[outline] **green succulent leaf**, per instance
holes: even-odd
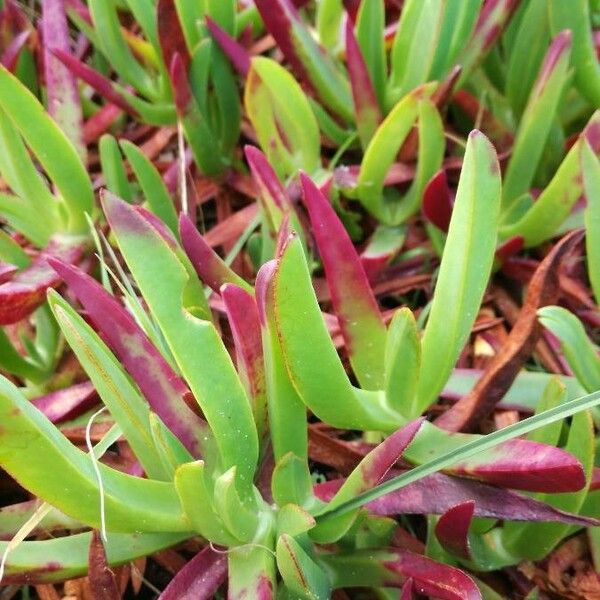
[[[469,335],[486,288],[493,263],[499,217],[501,185],[499,166],[494,148],[483,134],[475,130],[469,137],[455,203],[430,312],[422,343],[422,359],[417,396],[410,416],[418,416],[435,400],[445,384]]]
[[[252,61],[246,84],[244,101],[247,113],[253,125],[260,143],[270,162],[282,179],[300,169],[313,174],[320,166],[320,141],[318,125],[306,96],[290,73],[274,61],[263,57],[254,57]]]

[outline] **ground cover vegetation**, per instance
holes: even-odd
[[[600,3],[596,0],[57,0],[2,0],[0,8],[0,590],[1,598],[315,599],[397,599],[600,598],[600,357],[597,344],[600,327]]]

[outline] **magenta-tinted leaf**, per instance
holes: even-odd
[[[247,50],[215,22],[215,21],[208,16],[206,18],[206,25],[213,38],[220,48],[230,61],[237,72],[244,78],[246,77],[250,68],[250,55]]]
[[[424,216],[440,230],[447,233],[452,213],[453,201],[453,197],[447,182],[445,170],[442,169],[432,177],[424,189],[422,205],[422,209]]]
[[[182,245],[196,272],[201,280],[215,291],[220,292],[222,285],[230,283],[247,290],[251,289],[247,283],[232,270],[225,263],[207,243],[189,217],[181,213],[179,221],[179,228]]]
[[[95,70],[79,60],[69,53],[61,49],[57,48],[51,51],[74,75],[82,80],[93,88],[97,92],[108,101],[117,106],[136,119],[139,118],[139,114],[115,88],[112,82]]]
[[[123,113],[122,109],[115,104],[108,103],[104,105],[84,122],[83,129],[83,135],[84,143],[89,144],[97,141],[102,135],[108,131],[113,124]]]
[[[570,514],[552,507],[532,498],[507,490],[473,480],[458,478],[440,473],[436,473],[367,504],[367,508],[376,515],[385,516],[404,514],[443,514],[454,506],[471,500],[475,502],[474,516],[479,517],[519,521],[536,521],[561,522],[581,526],[588,526],[596,524],[597,520]],[[330,501],[344,481],[340,479],[326,482],[315,486],[315,495],[325,501]],[[399,471],[391,473],[396,476]]]
[[[413,582],[412,578],[408,578],[402,586],[400,596],[400,600],[413,600],[414,595],[413,594]]]
[[[158,37],[165,65],[170,65],[174,55],[178,53],[184,62],[186,73],[189,68],[190,62],[190,56],[187,47],[174,0],[158,0],[156,7],[156,16]]]
[[[18,272],[18,267],[9,263],[0,262],[0,284],[4,283],[11,280],[14,274]]]
[[[386,329],[375,298],[358,255],[344,227],[330,204],[308,176],[301,174],[304,202],[308,210],[314,234],[323,263],[331,298],[354,372],[364,388],[372,390],[382,389],[384,385],[384,354],[386,335]]]
[[[10,281],[0,284],[0,325],[16,323],[30,314],[45,301],[47,289],[60,284],[60,279],[48,263],[49,257],[56,257],[68,263],[73,263],[79,260],[83,251],[82,240],[57,236],[51,239],[48,245],[34,260],[31,265],[15,275]]]
[[[316,93],[327,107],[347,121],[353,121],[352,101],[348,83],[324,48],[319,45],[301,19],[297,10],[291,0],[254,0],[256,5],[267,28],[297,75],[312,91]]]
[[[261,331],[261,326],[256,299],[251,294],[243,289],[232,284],[226,284],[221,288],[221,293],[232,332],[235,346],[238,372],[253,403],[253,410],[258,432],[261,438],[267,433],[267,418],[266,393]]]
[[[281,220],[275,220],[275,216],[281,211],[285,211],[292,205],[286,191],[266,157],[259,149],[253,146],[245,145],[244,150],[254,181],[258,187],[260,198],[264,202],[267,213],[276,229],[279,225]]]
[[[210,547],[205,547],[179,571],[160,595],[161,600],[182,600],[186,599],[203,600],[212,600],[218,589],[225,581],[227,574],[227,554],[214,552]]]
[[[435,529],[435,534],[442,546],[451,553],[468,560],[471,556],[471,552],[468,535],[470,525],[474,516],[475,502],[471,500],[457,505],[447,510],[439,519]]]
[[[178,248],[178,243],[172,232],[169,228],[156,214],[144,207],[139,205],[134,205],[133,209],[153,227],[159,234],[171,249],[175,249]]]
[[[31,30],[25,30],[16,35],[0,56],[0,63],[11,72],[14,72],[21,50],[25,45],[31,34]]]
[[[69,53],[69,33],[63,0],[42,0],[42,27],[44,47],[44,70],[47,95],[47,102],[48,112],[60,126],[63,131],[76,148],[81,158],[85,161],[86,153],[86,148],[83,141],[82,128],[83,117],[77,82],[75,77],[71,70],[56,57],[53,51],[59,49],[65,53]]]
[[[489,450],[480,453],[445,470],[449,473],[480,479],[493,484],[515,489],[537,492],[559,493],[581,490],[585,484],[585,476],[582,465],[574,456],[559,448],[525,439],[516,438],[502,443]],[[406,453],[405,458],[411,463],[422,464],[434,459],[440,455],[458,448],[480,436],[456,433],[448,434],[427,422]]]
[[[458,63],[463,66],[463,72],[460,79],[463,80],[470,74],[473,67],[481,61],[501,34],[519,4],[519,0],[488,0],[482,7],[471,38],[458,59]]]
[[[348,477],[332,500],[332,506],[341,501],[345,500],[370,489],[380,482],[399,459],[404,451],[414,438],[424,421],[423,417],[410,422],[392,434],[367,454],[354,471]]]
[[[366,147],[382,120],[381,112],[378,101],[369,72],[354,32],[352,23],[348,18],[346,22],[345,39],[347,64],[356,118],[357,128],[363,147]]]
[[[89,564],[88,577],[90,585],[91,596],[93,600],[119,600],[121,596],[114,573],[111,570],[108,565],[105,549],[98,531],[94,530],[92,534],[90,545],[88,563]]]
[[[95,280],[73,267],[57,261],[51,263],[84,307],[88,316],[92,321],[109,347],[116,355],[137,384],[151,407],[194,457],[201,456],[202,440],[206,431],[206,423],[187,406],[186,400],[192,394],[185,383],[173,370],[130,315],[115,298],[110,295]]]
[[[385,568],[394,575],[413,579],[413,588],[417,593],[430,596],[444,600],[481,600],[481,595],[474,581],[462,571],[454,567],[442,564],[420,555],[400,550],[395,550],[396,558],[392,561],[388,561],[384,563]],[[390,584],[400,588],[403,583],[398,585],[392,576]]]
[[[184,58],[177,52],[175,52],[169,66],[169,74],[173,91],[175,107],[194,157],[203,174],[209,176],[221,174],[225,167],[221,155],[219,141],[216,137],[193,94],[188,77],[188,72]]]
[[[76,417],[88,410],[97,402],[97,395],[94,387],[91,382],[87,381],[69,387],[57,390],[33,399],[32,402],[51,422],[56,423]]]

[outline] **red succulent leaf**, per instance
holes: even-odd
[[[352,366],[358,378],[366,389],[383,389],[383,355],[387,333],[378,305],[359,257],[344,227],[330,204],[309,177],[302,173],[301,180],[303,191],[303,199],[308,211],[314,234],[324,267],[332,302],[340,323],[340,327]]]
[[[253,295],[241,288],[229,283],[221,287],[221,293],[233,336],[236,353],[238,371],[252,400],[255,419],[259,433],[264,435],[267,430],[266,389],[262,344],[261,324],[256,300]]]
[[[31,265],[16,274],[10,281],[0,284],[0,326],[15,323],[28,316],[46,300],[46,292],[49,288],[57,286],[60,282],[60,278],[47,262],[49,258],[56,257],[70,263],[76,262],[81,258],[83,251],[83,246],[81,241],[62,236],[55,236],[33,261]]]
[[[220,292],[222,286],[229,283],[234,284],[245,289],[249,289],[248,285],[230,268],[208,244],[189,217],[181,213],[179,221],[179,228],[182,245],[198,276],[203,282],[216,292]]]
[[[345,34],[346,54],[347,64],[359,135],[364,146],[366,146],[382,120],[382,115],[370,75],[352,26],[352,22],[348,19],[346,23]]]
[[[219,553],[207,546],[187,563],[173,578],[160,596],[161,600],[180,600],[184,598],[194,598],[194,600],[212,600],[218,589],[224,582],[227,576],[227,557],[225,553]]]
[[[470,525],[474,516],[475,506],[475,501],[467,501],[451,508],[444,513],[439,519],[435,529],[435,535],[443,547],[451,553],[467,560],[471,558],[471,552],[468,534]]]
[[[11,72],[14,72],[21,51],[31,35],[31,30],[25,30],[15,36],[0,57],[0,62],[5,68]]]
[[[452,507],[473,500],[475,504],[474,516],[479,517],[519,521],[561,522],[581,526],[594,526],[598,520],[572,514],[559,510],[533,498],[481,482],[450,476],[443,473],[436,473],[371,502],[365,506],[374,514],[384,516],[404,514],[443,514]],[[316,496],[325,501],[330,501],[344,482],[343,478],[316,485],[314,489]],[[390,477],[398,475],[401,471],[392,471]]]
[[[139,119],[139,114],[119,92],[115,88],[112,81],[101,74],[69,53],[59,48],[53,48],[51,52],[77,77],[92,87],[97,93],[108,101],[117,106],[134,118]]]
[[[447,182],[445,170],[441,168],[430,180],[425,187],[423,195],[422,210],[425,217],[440,230],[447,233],[451,218],[453,206],[453,196]]]
[[[400,587],[404,584],[405,578],[411,578],[413,582],[413,588],[417,593],[445,600],[481,600],[481,595],[474,581],[461,570],[432,560],[424,556],[406,551],[396,550],[394,560],[385,562],[383,566],[392,574],[389,585]],[[395,583],[397,575],[403,578],[402,584]]]
[[[191,392],[185,383],[173,370],[132,317],[115,298],[106,292],[102,286],[82,271],[58,261],[53,261],[52,265],[84,307],[88,316],[100,333],[103,339],[118,358],[139,387],[151,407],[194,457],[201,456],[202,441],[208,425],[185,403],[190,400]]]
[[[245,79],[250,69],[250,55],[248,51],[214,21],[208,15],[206,18],[206,24],[211,35],[222,51],[227,57],[237,72]]]
[[[190,56],[187,47],[174,0],[158,0],[156,7],[156,14],[158,37],[165,65],[170,65],[174,55],[177,53],[181,57],[186,72],[188,71],[190,63]]]
[[[57,390],[33,399],[31,403],[46,416],[52,423],[56,423],[67,420],[73,419],[93,407],[97,401],[97,395],[94,387],[91,382],[88,381]]]

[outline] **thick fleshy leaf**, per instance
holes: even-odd
[[[201,600],[211,600],[216,594],[218,589],[224,582],[227,576],[227,556],[222,553],[216,552],[209,547],[206,547],[193,557],[174,577],[160,595],[161,600],[182,600],[186,598]]]
[[[372,514],[383,516],[390,516],[408,514],[441,515],[457,505],[471,501],[475,502],[474,516],[509,521],[558,522],[581,526],[594,526],[597,520],[565,512],[526,495],[474,480],[447,475],[443,473],[435,473],[406,486],[399,491],[392,492],[365,505]],[[345,480],[339,479],[316,485],[314,489],[316,496],[323,501],[329,501]],[[392,471],[395,476],[399,471]]]
[[[594,457],[594,426],[589,411],[577,414],[572,421],[565,449],[577,457],[582,462],[586,483],[580,491],[566,494],[554,495],[541,495],[539,499],[559,509],[574,512],[578,512],[582,507],[586,497],[592,473]],[[572,529],[567,525],[558,523],[527,523],[518,528],[511,524],[503,530],[503,541],[508,549],[527,559],[540,560],[548,554]]]
[[[156,28],[164,65],[171,65],[174,55],[177,54],[181,57],[186,72],[188,72],[191,58],[189,54],[177,9],[177,2],[174,0],[159,0],[156,4]]]
[[[60,278],[48,263],[49,257],[56,257],[67,262],[76,263],[82,255],[84,246],[82,238],[63,236],[55,236],[44,250],[34,260],[31,265],[16,275],[9,281],[0,285],[0,324],[4,325],[18,322],[30,314],[45,301],[46,292],[49,288],[57,286],[60,282]]]
[[[183,247],[201,281],[219,293],[221,288],[224,284],[233,284],[247,291],[252,288],[229,267],[207,243],[190,218],[182,213],[179,218],[179,226],[181,241]]]
[[[501,34],[519,4],[518,0],[489,0],[483,6],[480,12],[472,35],[469,41],[459,54],[456,62],[462,65],[462,73],[457,87],[461,87],[463,83],[485,56]]]
[[[348,477],[342,486],[330,502],[330,508],[374,486],[382,480],[390,469],[404,453],[407,447],[413,440],[424,422],[424,418],[419,418],[404,426],[384,440],[369,453],[365,457],[357,467]]]
[[[156,320],[179,367],[213,432],[224,470],[237,465],[241,493],[253,497],[252,482],[258,458],[258,438],[249,400],[226,350],[213,324],[206,319],[210,317],[202,287],[192,272],[193,268],[178,251],[171,248],[151,225],[128,204],[106,193],[103,199],[105,213],[124,257],[152,314]]]
[[[97,41],[101,51],[112,66],[126,82],[144,95],[150,98],[155,98],[157,94],[156,85],[150,73],[138,62],[129,46],[119,19],[116,5],[111,2],[104,2],[104,0],[89,0],[88,4],[94,27],[99,31],[104,31],[104,35],[98,36]]]
[[[562,403],[541,413],[502,428],[479,438],[468,441],[460,446],[406,472],[380,484],[373,489],[359,495],[338,507],[321,514],[318,519],[321,523],[352,511],[386,495],[401,489],[432,474],[444,469],[450,468],[458,462],[463,462],[499,445],[578,413],[597,406],[600,402],[600,391]]]
[[[575,81],[579,90],[593,106],[598,106],[600,102],[600,70],[597,53],[593,38],[592,16],[589,11],[594,10],[586,0],[580,0],[567,4],[558,0],[551,0],[547,10],[549,15],[551,28],[555,34],[564,29],[570,29],[573,33],[573,65],[575,69]]]
[[[494,148],[483,134],[475,130],[469,137],[455,203],[430,312],[422,342],[422,364],[417,395],[412,414],[417,416],[432,403],[443,388],[469,335],[487,285],[493,261],[500,207],[500,171]],[[448,306],[454,307],[449,315]]]
[[[333,573],[333,583],[335,588],[370,587],[389,587],[402,588],[407,579],[412,578],[413,588],[417,593],[444,600],[481,600],[482,596],[473,580],[459,569],[434,561],[429,558],[405,550],[391,549],[381,550],[365,549],[346,554],[339,553],[322,555],[321,559]]]
[[[126,173],[118,143],[114,136],[107,133],[101,136],[98,146],[101,170],[103,175],[106,189],[121,197],[126,201],[131,202],[133,197],[133,192]]]
[[[89,552],[88,563],[89,564],[88,577],[90,585],[94,591],[93,596],[94,600],[118,600],[121,596],[120,592],[117,586],[115,575],[108,566],[106,552],[98,530],[93,530],[92,535]]]
[[[447,182],[445,170],[442,169],[430,180],[424,190],[423,196],[422,209],[424,216],[439,229],[446,233],[449,227],[451,219],[453,206],[453,198]]]
[[[257,304],[253,296],[245,290],[232,284],[225,284],[221,289],[221,293],[234,341],[236,353],[236,366],[248,394],[252,401],[254,418],[260,440],[264,438],[268,431],[268,423],[265,374],[261,333],[261,326]]]
[[[287,587],[302,598],[324,599],[331,597],[331,582],[327,573],[307,552],[303,546],[290,535],[284,534],[277,539],[277,565],[280,573]]]
[[[407,0],[404,4],[400,17],[390,56],[391,70],[388,86],[388,95],[387,102],[388,108],[393,107],[399,99],[403,97],[413,89],[429,80],[429,76],[439,39],[444,10],[444,3],[437,0]]]
[[[202,441],[207,434],[207,424],[187,406],[185,399],[189,399],[191,392],[185,383],[174,371],[131,316],[116,299],[108,294],[100,284],[78,269],[57,261],[52,261],[52,265],[84,307],[86,314],[92,321],[109,347],[116,355],[127,371],[138,385],[149,405],[183,444],[194,457],[201,456]]]
[[[600,159],[596,156],[590,144],[585,139],[581,145],[580,159],[584,185],[584,192],[587,203],[584,215],[586,231],[586,247],[588,274],[597,303],[600,303]]]
[[[491,450],[482,452],[475,457],[454,464],[447,472],[460,475],[474,477],[495,484],[528,491],[565,492],[579,490],[585,485],[585,476],[580,462],[574,457],[561,449],[527,440],[515,439],[498,445]],[[405,454],[405,459],[416,464],[423,464],[482,436],[468,434],[449,434],[430,424],[425,424]]]
[[[580,135],[578,141],[573,145],[550,181],[531,208],[515,223],[503,225],[500,230],[500,235],[504,238],[520,235],[524,237],[525,248],[537,246],[544,241],[554,236],[571,211],[573,207],[583,192],[583,183],[580,159],[580,149],[585,139],[594,153],[600,153],[600,136],[597,132],[600,128],[600,111],[596,111],[592,116]]]
[[[388,329],[385,348],[385,391],[389,404],[402,413],[409,409],[417,389],[421,360],[421,346],[417,326],[414,316],[407,306],[396,311]]]
[[[170,473],[164,469],[164,463],[156,446],[155,438],[150,426],[150,410],[146,402],[128,377],[126,372],[93,330],[72,307],[56,294],[51,294],[49,301],[57,321],[67,341],[117,424],[121,429],[134,454],[149,478],[166,481],[170,479]],[[174,445],[179,446],[180,462],[190,461],[193,456],[180,446],[181,442],[170,433],[170,438]]]
[[[535,521],[560,522],[583,526],[593,525],[595,521],[559,510],[540,501],[512,491],[473,480],[449,476],[442,473],[436,473],[407,486],[400,491],[391,493],[366,505],[369,510],[375,514],[385,516],[401,514],[442,514],[457,505],[470,501],[475,501],[475,516],[511,521]]]
[[[83,163],[86,161],[86,148],[83,142],[82,133],[82,111],[76,79],[68,69],[51,52],[58,47],[65,52],[69,52],[69,35],[63,0],[43,0],[42,5],[42,27],[44,46],[44,71],[47,94],[47,105],[49,113],[59,125],[76,149]]]
[[[95,70],[79,60],[74,56],[58,48],[52,50],[56,57],[75,75],[89,85],[108,101],[110,102],[135,118],[140,118],[139,113],[115,87],[113,82]]]
[[[397,198],[391,200],[384,197],[385,178],[395,160],[403,143],[407,138],[421,109],[421,102],[426,103],[435,87],[431,84],[416,89],[409,93],[396,105],[376,131],[367,148],[361,166],[357,184],[357,194],[364,207],[385,223],[393,225],[399,223],[417,209],[421,194],[417,194],[417,204],[413,207],[414,199],[411,203],[410,210],[402,207]],[[440,166],[438,163],[422,182],[422,186]],[[422,126],[436,126],[434,115]],[[441,158],[436,147],[433,159]]]
[[[139,183],[148,207],[166,225],[167,225],[173,234],[177,234],[177,216],[173,201],[159,173],[153,164],[137,146],[126,140],[120,142],[121,148],[132,168]]]
[[[95,470],[89,456],[74,446],[7,380],[0,380],[0,410],[3,424],[0,449],[0,465],[26,489],[54,506],[66,514],[84,523],[97,527],[101,526],[100,503],[101,490]],[[138,478],[121,473],[102,464],[98,464],[104,492],[104,510],[107,531],[130,533],[138,532],[142,523],[146,532],[186,532],[191,527],[182,513],[173,484]],[[50,472],[60,473],[60,477],[47,477]]]
[[[373,234],[367,243],[360,256],[361,263],[369,281],[373,281],[381,270],[399,253],[403,246],[406,238],[406,226],[390,227],[381,225],[375,229]]]
[[[291,502],[302,505],[310,495],[311,488],[308,460],[306,416],[306,407],[295,388],[285,365],[281,344],[276,326],[274,306],[275,300],[273,279],[276,268],[276,261],[269,261],[260,268],[256,281],[256,298],[261,322],[265,377],[268,405],[269,431],[276,465],[272,477],[271,485],[274,498],[279,504]]]
[[[382,119],[381,112],[369,72],[353,29],[351,21],[347,20],[345,33],[346,55],[358,132],[363,148],[366,148]]]
[[[89,532],[40,541],[26,541],[21,543],[8,554],[3,584],[28,584],[57,582],[83,576],[88,572],[88,553],[92,534]],[[175,545],[187,538],[190,534],[155,534],[141,533],[129,534],[111,533],[106,543],[107,558],[109,566],[117,566]],[[8,542],[0,542],[0,553],[4,554]]]
[[[373,390],[383,389],[384,380],[384,361],[386,330],[375,298],[357,253],[344,227],[327,200],[307,175],[301,174],[303,199],[308,211],[316,241],[323,264],[334,309],[339,322],[349,358],[355,374],[364,389]]]
[[[562,350],[573,372],[584,387],[590,392],[600,389],[600,358],[597,347],[590,340],[581,322],[574,314],[559,306],[547,306],[537,311],[539,319],[543,326],[559,338]]]
[[[311,173],[315,172],[320,166],[320,137],[318,125],[313,112],[304,92],[291,74],[274,61],[263,57],[253,57],[244,93],[245,107],[258,139],[270,162],[281,177],[295,174],[299,168]]]
[[[87,222],[84,216],[85,211],[91,214],[94,202],[91,182],[76,150],[54,120],[46,113],[43,107],[24,85],[0,65],[0,86],[2,90],[0,97],[0,107],[9,117],[41,164],[60,193],[68,212],[68,229],[75,234],[87,232]]]
[[[380,107],[384,107],[385,99],[385,84],[387,76],[387,71],[384,34],[385,20],[385,4],[383,0],[373,0],[369,2],[360,2],[358,13],[356,17],[356,37],[366,64]]]
[[[215,176],[221,174],[225,168],[219,149],[220,145],[207,120],[207,116],[202,111],[192,91],[188,78],[188,74],[185,63],[180,54],[175,53],[171,62],[169,72],[174,94],[175,105],[187,140],[192,150],[195,159],[203,174],[209,176]]]
[[[475,501],[468,501],[451,508],[442,515],[438,521],[435,528],[435,534],[438,540],[446,550],[462,558],[467,559],[471,558],[471,553],[468,536],[469,529],[474,513],[475,505]]]
[[[91,382],[83,382],[69,387],[57,390],[36,398],[32,399],[32,403],[39,410],[53,423],[71,419],[82,414],[94,406],[97,401],[97,394],[93,385]]]
[[[215,22],[215,21],[208,16],[206,18],[206,25],[213,38],[220,48],[230,61],[235,69],[242,77],[246,77],[250,69],[250,55],[242,45],[240,44]]]
[[[562,32],[555,37],[548,50],[519,125],[509,162],[503,180],[503,210],[507,210],[522,194],[528,192],[538,167],[564,87],[567,81],[571,47],[571,32],[567,30]]]
[[[313,90],[327,107],[347,121],[353,121],[352,102],[348,83],[332,59],[313,37],[290,0],[257,0],[256,5],[266,26],[298,76],[310,85]]]
[[[305,405],[325,422],[337,427],[366,430],[393,431],[405,420],[388,406],[382,393],[359,390],[352,386],[332,342],[320,311],[300,241],[294,237],[288,242],[278,263],[274,277],[274,304],[275,322],[286,366],[293,384]]]

